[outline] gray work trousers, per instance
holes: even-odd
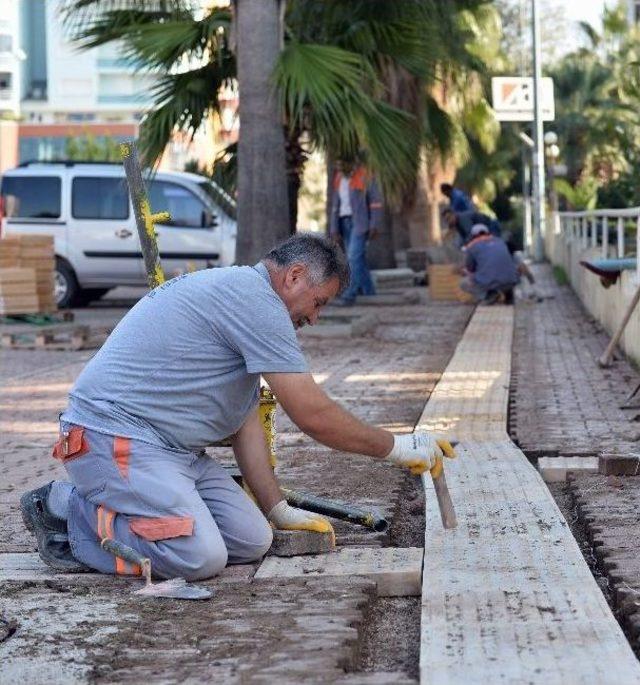
[[[470,275],[463,278],[459,283],[461,290],[470,294],[474,297],[475,301],[482,301],[486,297],[487,293],[487,289],[480,286],[473,280],[473,276]]]
[[[103,434],[83,427],[61,424],[61,436],[54,449],[54,456],[62,461],[75,488],[71,495],[67,525],[72,553],[79,561],[100,572],[135,576],[141,572],[139,568],[115,558],[100,547],[103,537],[115,539],[137,550],[150,559],[154,575],[163,578],[184,577],[188,580],[205,579],[218,573],[229,563],[247,563],[261,558],[271,546],[272,530],[260,510],[222,466],[209,456],[163,448],[133,439]]]

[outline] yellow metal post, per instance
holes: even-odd
[[[259,410],[259,414],[268,448],[270,465],[274,470],[276,465],[276,458],[275,445],[276,435],[275,416],[277,403],[274,395],[268,388],[262,387],[260,391]]]
[[[161,266],[155,228],[155,223],[169,220],[171,215],[167,212],[152,213],[142,175],[135,144],[133,140],[120,144],[120,151],[124,166],[133,207],[149,287],[152,289],[165,282],[164,273]]]

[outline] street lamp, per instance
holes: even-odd
[[[557,144],[558,138],[557,134],[552,131],[548,131],[544,134],[545,152],[545,156],[548,161],[547,167],[549,179],[549,198],[551,207],[552,217],[555,233],[556,227],[557,214],[558,208],[558,199],[554,184],[556,162],[560,153],[560,149]]]

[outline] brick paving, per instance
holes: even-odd
[[[600,369],[596,362],[609,341],[609,336],[585,311],[577,297],[568,286],[557,287],[548,264],[536,267],[535,272],[542,291],[553,296],[539,303],[519,300],[516,306],[510,409],[510,433],[522,450],[535,456],[551,456],[576,454],[633,457],[640,452],[640,408],[621,411],[620,406],[640,382],[640,376],[624,358],[619,358],[610,369]]]
[[[220,682],[407,682],[407,671],[395,673],[344,675],[357,668],[361,627],[375,607],[369,586],[362,581],[332,584],[270,581],[209,581],[215,592],[213,603],[185,604],[169,601],[147,604],[127,598],[127,582],[114,579],[113,586],[65,585],[63,578],[34,588],[33,583],[7,583],[0,591],[3,614],[18,619],[19,631],[9,640],[14,660],[26,653],[35,665],[57,660],[60,674],[69,668],[69,681],[126,682],[148,678],[179,682],[205,679]],[[379,323],[374,333],[365,337],[329,340],[307,339],[302,342],[314,373],[331,395],[363,419],[399,432],[411,430],[447,363],[472,311],[469,306],[434,303],[376,308]],[[0,553],[34,551],[34,541],[24,530],[16,507],[21,492],[64,473],[48,455],[57,431],[56,416],[64,408],[68,389],[92,352],[30,352],[3,350],[1,367],[0,428],[5,437],[0,457]],[[391,531],[381,535],[341,523],[336,524],[337,544],[384,545],[403,537],[393,532],[404,523],[394,514],[413,487],[412,479],[393,466],[326,450],[300,433],[283,415],[278,418],[279,477],[284,485],[383,511],[391,521]],[[417,644],[411,653],[417,670]],[[403,644],[401,629],[392,638]]]
[[[554,296],[539,303],[518,301],[516,308],[510,407],[510,432],[521,447],[533,457],[565,455],[596,455],[600,457],[600,475],[576,474],[567,485],[556,484],[552,489],[602,589],[636,653],[640,655],[640,555],[637,550],[640,530],[640,476],[606,474],[633,474],[638,472],[640,448],[640,408],[624,409],[619,408],[640,382],[640,375],[620,353],[611,369],[601,369],[596,362],[609,341],[609,335],[590,317],[570,288],[556,286],[549,265],[536,267],[536,276],[545,294]]]
[[[638,553],[638,536],[640,532],[640,476],[625,476],[589,475],[572,479],[568,486],[573,506],[572,515],[584,528],[596,573],[601,574],[605,582],[612,608],[626,633],[636,654],[640,655],[640,557]]]

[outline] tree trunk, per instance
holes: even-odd
[[[377,236],[374,240],[369,240],[367,248],[367,261],[371,269],[381,269],[396,268],[396,263],[392,231],[392,218],[391,211],[385,206],[383,221]]]
[[[236,54],[239,88],[239,105],[240,127],[238,146],[238,233],[236,254],[238,264],[254,264],[271,248],[289,235],[289,219],[283,125],[272,85],[272,75],[282,44],[282,23],[279,0],[236,0],[237,40]]]
[[[298,218],[298,202],[307,155],[300,142],[300,132],[297,128],[293,130],[286,130],[285,134],[286,140],[286,167],[289,209],[289,232],[291,235],[296,234]]]

